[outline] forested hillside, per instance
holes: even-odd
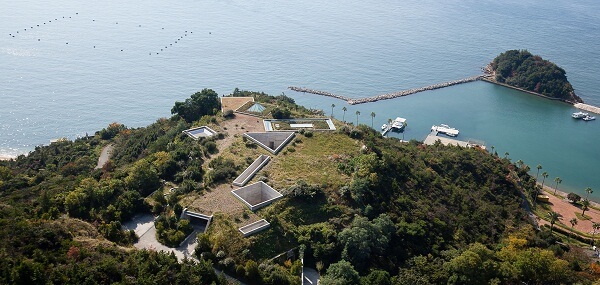
[[[499,55],[492,61],[491,66],[495,74],[496,81],[542,94],[546,96],[576,103],[583,102],[574,92],[572,85],[568,82],[565,70],[559,67],[555,64],[536,55],[533,55],[526,50],[509,50]]]
[[[220,114],[216,92],[206,89],[177,104],[171,118],[160,119],[147,127],[134,129],[115,123],[89,137],[43,146],[13,161],[0,161],[0,284],[227,284],[227,280],[213,271],[213,266],[249,284],[300,284],[301,263],[296,257],[303,256],[306,265],[321,271],[321,284],[591,284],[598,276],[590,259],[577,248],[555,243],[559,238],[544,228],[537,232],[528,222],[527,213],[521,208],[521,193],[532,193],[536,182],[523,168],[478,148],[447,147],[440,144],[427,146],[415,141],[408,143],[385,137],[365,125],[356,126],[336,121],[337,132],[301,131],[252,181],[264,181],[284,194],[284,198],[258,211],[217,211],[207,232],[197,236],[198,244],[194,258],[178,262],[174,255],[131,247],[138,237],[131,231],[123,231],[120,225],[138,213],[151,213],[156,217],[157,239],[168,246],[178,245],[188,232],[187,221],[178,219],[184,206],[196,211],[195,203],[220,191],[230,196],[231,181],[264,151],[238,134],[246,132],[242,123],[260,123],[255,117],[245,122],[230,111]],[[292,117],[312,116],[310,110],[296,106],[291,98],[236,90],[236,96],[252,96],[266,106],[289,112]],[[239,225],[253,218],[264,218],[272,224],[269,229],[246,238],[238,231]],[[212,138],[194,140],[181,132],[186,129],[206,124],[220,133]],[[114,145],[114,154],[104,168],[94,169],[101,149],[108,144]],[[274,256],[287,252],[296,252],[281,259]],[[212,104],[201,108],[195,104]]]

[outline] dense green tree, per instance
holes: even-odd
[[[383,214],[371,222],[367,218],[359,216],[355,217],[350,227],[343,230],[339,235],[339,239],[343,247],[342,258],[347,260],[357,267],[363,268],[367,259],[373,254],[378,255],[383,254],[388,247],[391,240],[392,235],[395,231],[395,227],[393,223],[387,215]]]
[[[291,112],[288,108],[282,107],[284,108],[279,107],[275,107],[271,112],[272,117],[275,119],[289,119],[291,116]]]
[[[500,54],[494,59],[491,65],[496,75],[495,79],[500,82],[542,94],[549,97],[561,99],[573,102],[583,102],[574,92],[573,88],[567,79],[565,70],[550,61],[544,60],[539,56],[535,56],[526,50],[510,50]]]
[[[134,164],[125,180],[126,184],[132,189],[137,190],[141,195],[146,196],[156,190],[160,187],[160,179],[158,173],[153,165],[144,159],[139,161]]]
[[[359,274],[354,268],[350,262],[343,260],[338,262],[330,265],[327,270],[325,275],[322,276],[320,280],[320,284],[325,285],[354,285],[359,284],[360,280]]]
[[[183,102],[175,102],[175,106],[171,109],[171,113],[178,115],[188,122],[192,122],[197,120],[201,117],[205,115],[212,115],[216,114],[219,110],[221,106],[219,98],[217,93],[211,89],[203,89],[202,91],[194,93],[191,97],[187,99]]]

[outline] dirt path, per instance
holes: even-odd
[[[112,152],[114,148],[113,144],[109,144],[103,148],[100,156],[98,160],[97,167],[96,165],[95,169],[99,169],[103,167],[110,158],[112,154]]]
[[[225,138],[217,141],[217,147],[220,153],[229,148],[236,139],[236,135],[241,135],[248,132],[264,132],[264,126],[261,118],[236,113],[234,118],[221,122],[217,129],[219,131],[227,134]],[[212,155],[209,159],[204,162],[207,166],[210,161],[219,155]]]

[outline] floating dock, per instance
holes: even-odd
[[[432,132],[427,136],[423,142],[424,144],[429,145],[433,145],[438,141],[444,145],[452,145],[469,148],[472,147],[478,147],[482,149],[486,149],[485,144],[484,142],[473,140],[463,141],[449,138],[445,137],[438,137],[436,132]]]

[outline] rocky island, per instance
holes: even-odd
[[[537,55],[532,54],[526,50],[509,50],[497,56],[487,67],[486,72],[493,75],[486,80],[516,88],[522,90],[532,92],[551,99],[560,100],[572,104],[579,103],[583,103],[583,99],[576,95],[572,86],[567,79],[565,70],[553,63]]]

